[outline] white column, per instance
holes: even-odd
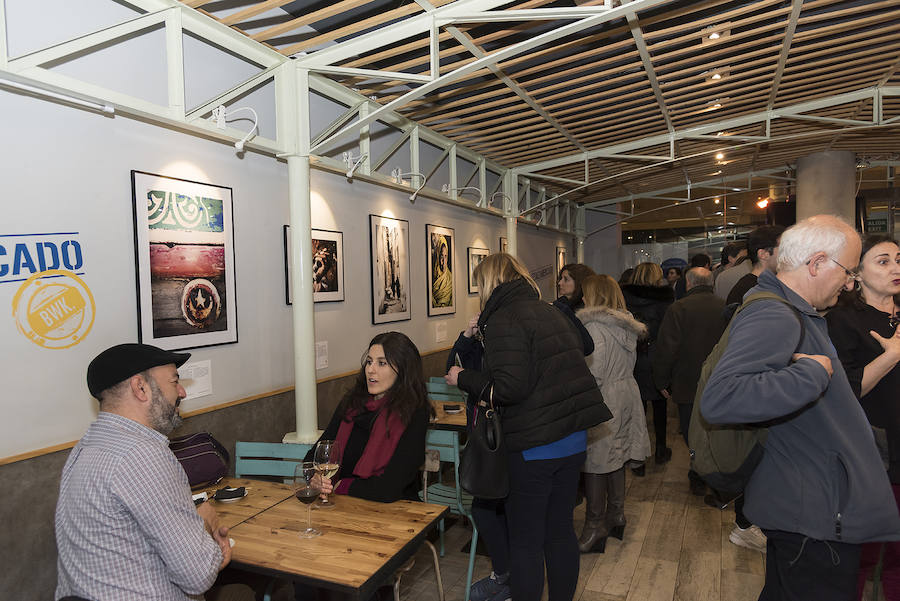
[[[575,232],[576,234],[576,262],[583,264],[584,262],[584,246],[586,235],[586,227],[585,222],[586,214],[586,210],[583,206],[579,206],[576,210]]]
[[[518,187],[517,174],[512,170],[508,170],[504,177],[504,192],[506,196],[504,206],[504,212],[506,220],[507,236],[507,252],[513,256],[517,256],[517,217],[519,213],[518,200]]]
[[[286,75],[278,90],[288,96],[293,93],[294,102],[287,105],[291,108],[283,115],[282,124],[291,147],[297,151],[287,155],[290,221],[292,236],[290,251],[293,265],[292,284],[293,349],[294,361],[296,431],[287,433],[282,440],[287,443],[314,443],[319,437],[315,363],[315,323],[312,282],[311,214],[310,187],[308,72],[289,65],[286,69]]]

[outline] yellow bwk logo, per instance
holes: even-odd
[[[79,343],[89,332],[93,324],[95,313],[95,306],[92,294],[86,284],[73,272],[62,270],[49,270],[34,274],[26,280],[16,293],[12,303],[13,314],[18,328],[23,334],[38,345],[51,349],[64,349]]]

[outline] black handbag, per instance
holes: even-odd
[[[493,386],[490,382],[482,391],[476,404],[473,420],[468,431],[468,439],[465,447],[461,452],[459,470],[460,486],[475,497],[486,499],[504,499],[509,493],[508,459],[500,422],[500,417],[493,403]]]

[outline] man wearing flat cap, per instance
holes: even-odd
[[[93,600],[146,599],[184,600],[203,593],[213,584],[219,571],[231,560],[231,550],[225,528],[219,528],[215,510],[206,502],[195,509],[184,470],[169,449],[167,436],[181,421],[177,408],[185,394],[177,370],[191,355],[171,352],[143,344],[121,344],[103,351],[88,365],[87,382],[90,393],[100,401],[100,414],[70,454],[63,470],[55,521],[59,557],[56,599],[71,596]]]

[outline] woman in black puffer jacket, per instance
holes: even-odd
[[[672,450],[666,445],[666,400],[653,383],[651,367],[655,341],[665,312],[674,301],[674,291],[664,279],[661,267],[657,263],[646,262],[635,267],[631,283],[621,287],[628,310],[637,319],[647,326],[649,336],[645,341],[639,342],[634,374],[644,402],[650,401],[652,405],[655,437],[655,462],[662,465],[671,459]]]
[[[510,489],[506,504],[510,549],[510,584],[515,601],[539,601],[543,587],[543,567],[546,562],[549,598],[554,601],[572,600],[577,584],[579,553],[572,518],[579,472],[585,459],[586,429],[612,418],[583,357],[583,344],[574,326],[560,311],[540,300],[538,288],[522,264],[509,254],[503,253],[488,256],[473,273],[479,287],[482,310],[478,323],[484,343],[484,365],[481,371],[450,368],[447,381],[476,396],[488,383],[493,383],[493,399],[500,407],[501,422],[509,456]]]

